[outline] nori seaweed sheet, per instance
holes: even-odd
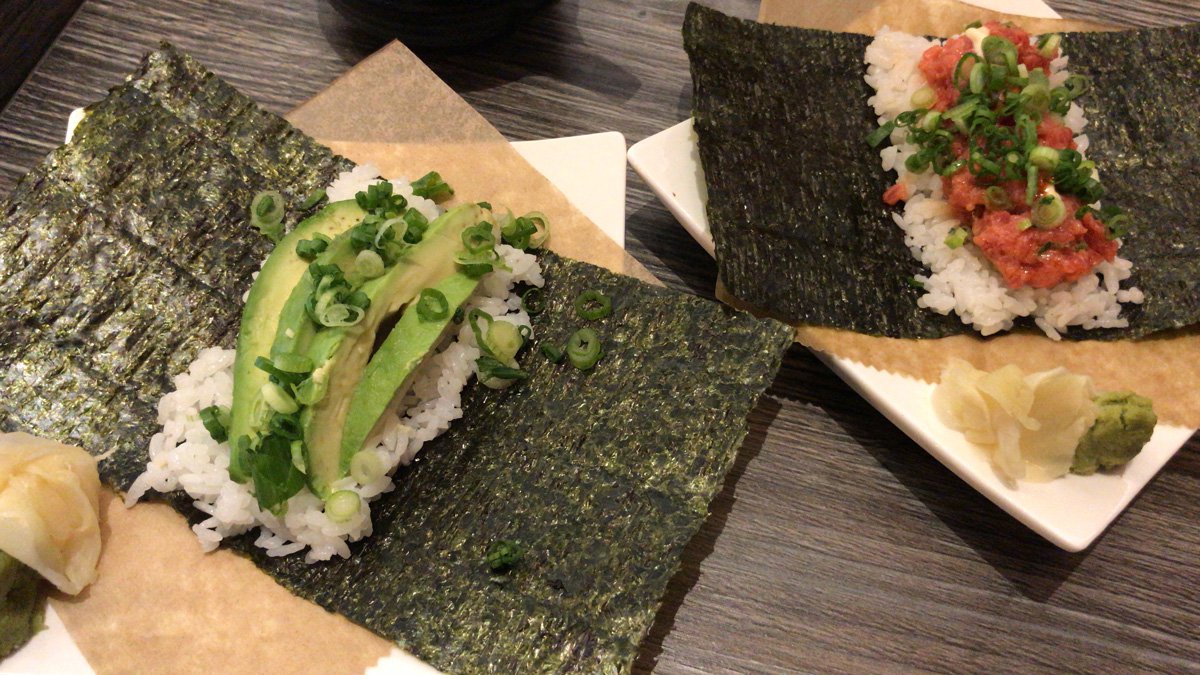
[[[502,392],[474,386],[464,394],[465,416],[398,477],[398,489],[372,505],[375,535],[353,546],[354,558],[307,566],[300,557],[268,558],[247,536],[229,542],[293,592],[396,640],[442,669],[464,672],[615,672],[628,670],[687,541],[697,532],[745,434],[745,418],[775,373],[793,334],[786,326],[546,253],[543,258],[549,308],[535,319],[536,338],[560,345],[578,326],[593,325],[604,338],[605,357],[589,373],[548,362],[533,348],[522,358],[532,377]],[[270,187],[296,199],[350,165],[252,103],[180,53],[166,46],[148,57],[138,74],[93,108],[73,140],[27,176],[0,209],[0,359],[0,429],[29,431],[116,455],[100,464],[104,480],[124,490],[145,467],[157,401],[201,347],[234,344],[243,294],[269,245],[247,225],[244,208],[256,190]],[[503,577],[486,569],[485,552],[499,538],[519,541],[527,551],[520,565]],[[613,316],[586,323],[574,315],[573,298],[590,287],[613,296]],[[177,492],[166,499],[194,522],[204,518]]]
[[[58,149],[20,181],[9,198],[0,204],[0,431],[23,430],[81,445],[95,452],[116,448],[115,457],[101,464],[101,475],[111,483],[143,464],[148,430],[155,426],[157,400],[169,389],[172,374],[182,372],[201,347],[234,345],[243,295],[271,245],[247,226],[247,206],[257,190],[279,189],[294,202],[351,165],[206,71],[189,57],[167,45],[146,57],[136,73],[90,109],[71,143]]]
[[[864,141],[877,124],[869,104],[863,57],[870,36],[776,26],[741,20],[695,4],[687,10],[683,31],[694,82],[694,117],[708,189],[708,210],[721,278],[733,296],[793,323],[832,326],[870,334],[907,338],[933,338],[974,331],[955,316],[943,316],[915,305],[921,291],[908,283],[923,268],[911,255],[881,196],[896,177],[880,168],[878,152]],[[1073,71],[1092,77],[1092,92],[1081,100],[1089,119],[1090,158],[1096,161],[1108,192],[1104,203],[1119,205],[1133,217],[1137,230],[1125,238],[1121,255],[1134,261],[1134,276],[1122,285],[1137,285],[1147,296],[1144,305],[1125,305],[1130,328],[1068,332],[1070,339],[1132,338],[1200,323],[1200,181],[1192,168],[1200,161],[1200,44],[1200,26],[1111,33],[1074,33],[1063,40]]]
[[[758,320],[707,301],[546,253],[542,257],[548,310],[534,318],[535,342],[561,345],[574,330],[588,324],[602,336],[605,356],[591,372],[552,363],[531,346],[520,360],[531,378],[501,392],[473,385],[464,394],[464,417],[423,449],[416,462],[398,478],[398,491],[372,507],[375,533],[350,559],[309,566],[299,557],[272,560],[245,538],[235,545],[290,589],[395,640],[439,668],[454,672],[618,672],[628,670],[687,542],[699,528],[745,434],[745,418],[771,380],[793,335],[782,323]],[[517,540],[526,550],[522,562],[503,578],[490,574],[484,561],[489,546],[497,539]],[[612,316],[586,323],[575,314],[573,299],[586,289],[598,289],[613,298]]]

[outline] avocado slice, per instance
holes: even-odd
[[[351,459],[360,450],[399,391],[407,390],[410,386],[414,373],[438,344],[452,323],[454,313],[476,290],[480,280],[458,272],[431,287],[445,295],[449,311],[444,319],[426,320],[420,317],[415,303],[410,303],[393,329],[368,363],[363,375],[351,398],[342,435],[340,462],[340,470],[343,474],[348,471]]]
[[[464,230],[482,221],[491,222],[488,212],[473,203],[453,209],[431,222],[420,243],[414,245],[382,276],[365,283],[359,288],[371,301],[364,317],[351,327],[325,327],[313,335],[306,354],[316,366],[311,377],[315,386],[325,394],[315,403],[303,409],[300,418],[305,448],[305,469],[310,489],[321,498],[328,496],[330,484],[345,475],[341,454],[343,428],[350,408],[353,395],[361,380],[371,355],[379,325],[414,299],[421,290],[459,273],[455,257],[463,249],[462,234]]]
[[[240,469],[236,439],[254,434],[256,402],[261,386],[268,381],[268,374],[254,366],[258,356],[270,356],[280,323],[279,317],[298,283],[306,274],[309,263],[296,254],[296,246],[301,240],[313,239],[318,233],[334,239],[361,221],[366,214],[353,199],[329,204],[323,209],[300,223],[278,243],[266,260],[248,295],[242,315],[234,366],[234,386],[229,433],[231,441],[231,456],[230,475],[235,480],[244,482],[247,478]]]

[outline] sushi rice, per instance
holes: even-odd
[[[1118,256],[1111,262],[1101,262],[1092,273],[1072,282],[1045,289],[1008,289],[999,273],[973,244],[951,248],[944,242],[952,229],[962,224],[944,198],[941,178],[933,172],[913,173],[906,170],[905,160],[919,149],[907,141],[907,128],[897,128],[891,135],[891,145],[880,151],[884,171],[896,171],[909,196],[902,211],[892,215],[913,255],[931,271],[915,277],[927,291],[918,299],[918,305],[945,315],[952,311],[984,336],[1011,329],[1017,317],[1033,317],[1037,326],[1051,339],[1061,339],[1060,333],[1075,325],[1086,329],[1127,327],[1128,320],[1120,316],[1122,302],[1141,303],[1144,297],[1138,288],[1121,289],[1119,283],[1131,277],[1131,262]],[[917,67],[925,50],[941,42],[883,28],[866,49],[867,83],[877,92],[869,100],[882,125],[912,107],[911,96],[928,83]],[[1063,122],[1075,133],[1078,151],[1086,156],[1088,137],[1081,133],[1087,124],[1082,108],[1073,102]],[[1050,86],[1060,86],[1068,76],[1068,57],[1061,56],[1051,62]]]
[[[424,444],[447,430],[452,422],[462,416],[461,393],[472,376],[477,375],[476,360],[481,356],[472,329],[464,322],[415,373],[412,388],[395,401],[364,451],[376,453],[387,473],[365,485],[348,476],[333,485],[332,490],[352,490],[362,499],[358,513],[339,523],[324,513],[324,502],[304,488],[289,500],[282,517],[259,508],[251,486],[233,481],[229,475],[230,447],[213,440],[200,420],[199,411],[214,404],[228,408],[232,403],[234,351],[215,347],[202,350],[184,373],[174,377],[174,390],[159,400],[158,421],[163,428],[151,438],[147,470],[134,481],[124,500],[129,508],[151,490],[164,493],[182,489],[194,500],[193,505],[209,517],[192,527],[204,551],[215,550],[223,539],[259,529],[254,543],[273,557],[304,552],[307,563],[350,556],[349,544],[372,534],[370,503],[396,487],[390,476],[398,466],[409,464]],[[462,307],[466,313],[477,307],[497,319],[529,327],[530,320],[513,288],[519,283],[540,287],[545,283],[536,256],[500,243],[496,248],[508,270],[499,268],[483,277],[475,294]],[[327,190],[331,202],[352,198],[380,175],[375,168],[365,164],[340,175]],[[412,196],[407,180],[393,180],[394,189],[431,220],[440,215],[440,208],[430,200]]]

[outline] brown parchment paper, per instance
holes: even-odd
[[[952,357],[964,358],[979,368],[994,368],[1013,362],[1029,372],[1063,366],[1073,371],[1090,375],[1101,389],[1131,389],[1151,398],[1161,421],[1192,428],[1200,427],[1200,333],[1193,330],[1137,341],[1097,342],[1055,342],[1038,335],[1014,334],[985,340],[966,335],[934,340],[905,340],[873,337],[836,329],[799,327],[796,339],[806,346],[885,370],[913,376],[928,381],[937,381],[945,362]],[[1033,19],[992,12],[950,0],[762,0],[758,20],[783,25],[872,34],[883,25],[917,34],[946,36],[960,31],[963,26],[977,19],[1010,20],[1036,33],[1081,30],[1112,30],[1116,28],[1083,21]],[[718,287],[718,297],[729,300],[728,293]]]
[[[51,601],[90,664],[99,673],[361,673],[391,651],[392,643],[283,589],[246,559],[224,550],[203,554],[185,519],[165,504],[142,504],[128,511],[110,491],[105,493],[102,511],[106,531],[98,581],[77,598],[55,596]],[[455,201],[488,201],[519,213],[537,210],[547,214],[552,230],[550,248],[562,254],[657,283],[650,273],[615,244],[524,159],[486,121],[401,45],[395,42],[365,60],[287,117],[298,127],[356,162],[375,164],[385,176],[415,178],[435,169],[456,189]]]

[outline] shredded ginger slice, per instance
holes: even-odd
[[[1096,420],[1095,392],[1090,378],[1070,373],[1063,368],[1027,374],[1012,364],[991,372],[980,371],[962,360],[954,359],[947,365],[933,394],[933,408],[942,422],[985,450],[997,472],[1011,484],[1018,480],[1044,482],[1068,474],[1079,440]]]
[[[22,433],[0,434],[0,549],[37,572],[64,593],[76,595],[94,580],[101,548],[101,536],[99,522],[99,496],[100,484],[95,459],[82,449]]]

